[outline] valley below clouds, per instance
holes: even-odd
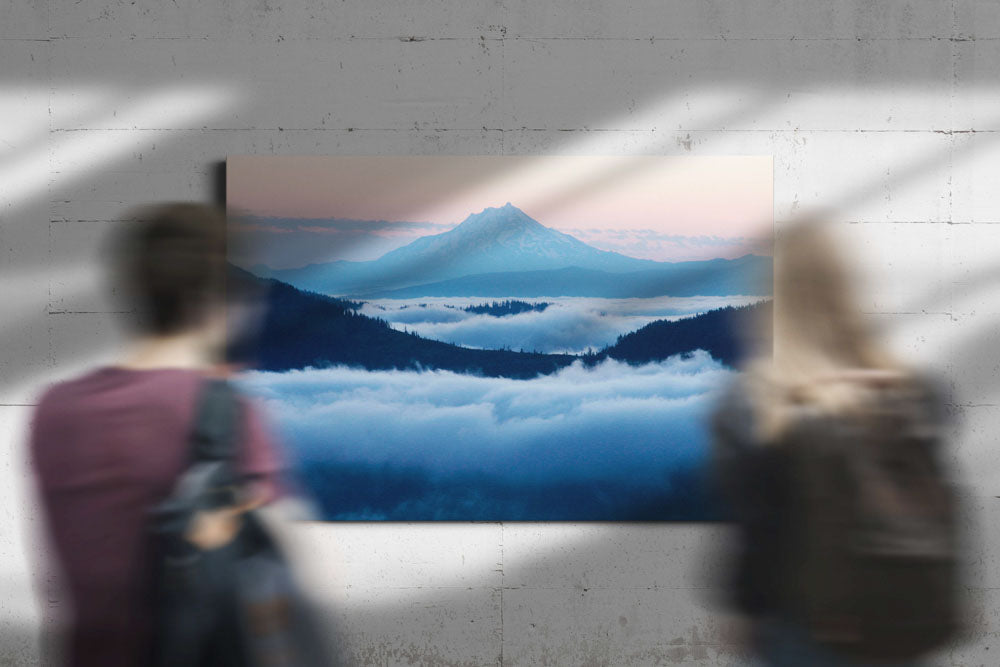
[[[707,512],[706,485],[701,477],[708,448],[706,421],[715,393],[734,377],[734,372],[701,351],[635,367],[609,359],[589,368],[578,362],[555,373],[526,380],[486,377],[442,371],[372,371],[342,366],[281,372],[246,372],[240,381],[243,388],[261,401],[326,519],[379,519],[402,520],[461,519],[495,520],[697,518]],[[640,317],[622,306],[618,318]],[[548,310],[509,318],[546,315]]]

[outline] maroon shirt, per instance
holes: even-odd
[[[43,395],[34,415],[31,446],[34,467],[51,537],[71,606],[70,661],[72,665],[99,665],[103,667],[144,664],[149,649],[151,616],[148,601],[147,509],[166,497],[189,460],[189,436],[203,373],[192,369],[136,370],[106,366],[78,378],[52,386]],[[238,462],[243,472],[260,478],[270,494],[276,493],[279,462],[262,420],[244,400],[244,430]]]

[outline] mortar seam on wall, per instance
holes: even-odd
[[[238,127],[213,127],[168,127],[118,128],[96,127],[61,128],[51,130],[50,134],[85,132],[119,132],[123,133],[150,132],[301,132],[407,132],[430,133],[457,132],[497,132],[502,133],[510,131],[531,132],[623,133],[644,132],[655,132],[657,128],[614,128],[588,127],[584,128],[544,127],[455,127],[447,128],[425,127],[358,127],[354,126],[334,127],[302,127],[292,128],[280,126],[244,128]],[[817,128],[813,129],[761,128],[687,128],[679,131],[699,133],[761,134],[851,134],[939,134],[947,136],[983,134],[999,134],[1000,130],[990,129],[896,129]],[[52,170],[53,175],[63,172]]]
[[[501,3],[503,14],[503,23],[501,27],[500,40],[501,53],[500,57],[501,79],[500,90],[501,118],[505,117],[507,113],[506,76],[506,50],[507,28],[509,20],[509,10],[507,4],[503,2]],[[500,156],[505,155],[505,143],[504,128],[499,128],[500,140]]]
[[[44,38],[29,38],[1,37],[0,42],[92,42],[113,43],[187,41],[196,42],[221,42],[230,44],[294,43],[317,42],[329,43],[365,41],[386,41],[410,43],[433,42],[487,41],[502,42],[508,39],[523,41],[640,42],[654,43],[659,42],[716,42],[721,41],[738,43],[753,42],[949,42],[1000,41],[1000,37],[934,36],[862,37],[799,37],[795,36],[757,37],[652,37],[621,36],[609,37],[593,36],[575,37],[552,35],[526,35],[491,37],[480,35],[445,37],[417,36],[359,36],[321,37],[250,39],[235,40],[224,36],[139,36],[117,39],[105,36],[88,36],[80,37],[63,35]]]
[[[949,126],[952,131],[949,135],[948,180],[948,221],[954,221],[954,201],[953,192],[954,180],[955,134],[955,97],[957,89],[958,65],[958,55],[957,46],[953,38],[958,38],[957,13],[957,0],[952,0],[951,4],[952,34],[953,39],[949,45],[952,72],[951,83],[951,88],[949,96]]]
[[[499,667],[503,667],[504,663],[504,643],[505,639],[504,626],[504,611],[503,594],[505,586],[504,583],[504,523],[500,521],[499,526],[500,530],[499,551],[500,562],[499,573],[500,577],[499,596],[499,617],[500,622],[499,635]]]

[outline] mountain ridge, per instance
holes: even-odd
[[[234,267],[236,279],[249,281],[267,291],[267,310],[255,341],[244,341],[235,354],[259,370],[280,371],[343,364],[373,370],[402,369],[437,369],[495,377],[526,379],[555,372],[578,360],[590,366],[608,357],[633,364],[664,359],[700,348],[727,364],[737,364],[746,352],[737,334],[747,330],[748,317],[770,306],[757,304],[741,308],[724,308],[676,321],[658,321],[620,338],[616,343],[590,355],[548,354],[508,350],[480,350],[423,338],[415,334],[395,330],[385,321],[358,313],[356,303],[299,289],[274,279],[262,279]]]
[[[546,227],[509,202],[501,207],[488,207],[477,213],[473,213],[451,230],[418,238],[371,261],[316,263],[293,269],[268,270],[267,275],[305,289],[332,294],[360,294],[458,278],[463,276],[501,271],[549,270],[576,266],[615,273],[654,268],[665,263],[636,258],[595,248],[570,235]]]
[[[374,290],[364,293],[349,294],[351,298],[480,297],[484,298],[547,297],[568,296],[614,298],[649,298],[663,296],[684,296],[767,295],[771,290],[772,262],[770,257],[748,254],[734,259],[717,259],[689,262],[666,263],[660,268],[625,272],[609,272],[573,266],[549,270],[482,273],[441,281],[387,290]]]

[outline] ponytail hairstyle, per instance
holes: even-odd
[[[760,441],[776,442],[802,408],[825,414],[844,416],[860,412],[870,401],[870,392],[877,386],[868,380],[881,382],[899,377],[902,367],[882,346],[861,313],[846,262],[842,258],[827,223],[795,222],[777,234],[774,258],[774,280],[773,357],[754,361],[745,374],[749,392],[755,407]]]

